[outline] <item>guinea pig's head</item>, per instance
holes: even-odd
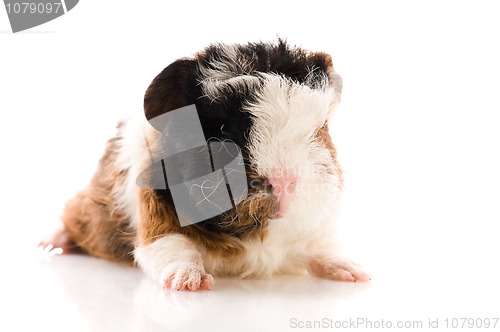
[[[341,79],[334,70],[329,54],[309,52],[280,40],[276,43],[253,43],[242,45],[211,45],[191,58],[180,59],[167,67],[153,80],[145,95],[145,115],[148,120],[184,106],[195,104],[206,141],[232,142],[241,149],[247,178],[248,194],[236,207],[217,216],[197,224],[205,229],[242,236],[256,231],[273,219],[285,218],[291,215],[306,218],[312,214],[328,213],[342,186],[341,171],[336,159],[336,152],[329,135],[328,122],[340,99]],[[168,192],[159,190],[158,194],[169,202],[171,198]]]

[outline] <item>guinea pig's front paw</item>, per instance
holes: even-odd
[[[370,275],[363,271],[361,267],[350,261],[342,259],[332,259],[321,257],[313,258],[309,263],[309,271],[313,274],[321,278],[343,281],[354,282],[365,282],[371,280]]]
[[[202,266],[198,266],[188,263],[184,264],[175,264],[175,267],[167,267],[164,271],[165,278],[163,280],[163,288],[174,290],[188,290],[192,291],[201,290],[210,290],[214,282],[212,275],[205,272]]]

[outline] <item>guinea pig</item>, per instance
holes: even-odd
[[[330,55],[322,52],[311,52],[279,40],[273,43],[213,44],[191,57],[178,60],[169,65],[154,79],[145,93],[144,114],[119,122],[116,136],[110,139],[96,171],[88,186],[67,202],[61,217],[64,227],[40,245],[60,248],[66,252],[78,249],[92,255],[112,260],[134,263],[165,289],[180,290],[210,290],[214,283],[213,276],[238,277],[267,277],[282,273],[308,273],[318,277],[343,281],[366,281],[371,278],[358,265],[339,257],[333,225],[343,186],[343,176],[329,132],[328,124],[340,99],[342,84],[340,76],[335,72]],[[153,120],[174,113],[180,115],[196,114],[205,147],[215,142],[235,145],[244,186],[239,188],[243,195],[236,197],[227,182],[221,188],[233,193],[229,206],[202,220],[182,221],[183,212],[176,208],[176,197],[171,184],[161,187],[147,186],[155,171],[189,173],[200,167],[198,158],[180,158],[166,167],[153,160],[167,144],[182,144],[186,140],[195,140],[197,125],[184,127],[181,121],[160,130],[153,125]],[[218,203],[205,196],[206,200],[219,208]]]

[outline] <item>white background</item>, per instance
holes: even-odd
[[[500,317],[499,257],[500,247],[500,97],[500,10],[495,1],[386,1],[220,2],[112,1],[81,1],[73,10],[58,19],[22,33],[12,34],[4,7],[0,8],[0,201],[2,224],[2,251],[1,298],[9,307],[0,327],[37,325],[39,331],[79,330],[84,331],[188,329],[272,331],[293,330],[289,319],[354,318],[424,320],[424,328],[429,318],[466,317]],[[142,95],[154,76],[175,59],[192,54],[212,42],[273,41],[278,36],[309,49],[331,53],[338,72],[344,77],[343,99],[331,129],[346,176],[346,191],[339,229],[345,252],[364,265],[375,276],[369,285],[350,285],[313,279],[279,279],[272,281],[219,281],[212,293],[164,294],[141,277],[141,272],[87,257],[58,257],[49,262],[40,262],[33,252],[41,235],[56,225],[64,202],[87,182],[118,119],[142,110]]]

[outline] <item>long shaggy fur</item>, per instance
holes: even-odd
[[[328,130],[328,121],[340,99],[341,81],[333,68],[331,57],[324,53],[314,53],[290,46],[281,40],[276,43],[252,43],[244,45],[212,45],[193,57],[179,60],[167,67],[155,78],[146,92],[144,101],[145,115],[119,124],[117,136],[111,139],[94,177],[86,189],[68,202],[62,217],[66,231],[77,245],[90,254],[110,259],[135,261],[145,272],[166,288],[177,289],[211,289],[213,280],[211,274],[241,277],[266,276],[289,271],[307,271],[322,277],[351,281],[366,280],[367,276],[356,266],[338,259],[335,252],[333,220],[343,184],[342,173]],[[159,135],[145,120],[191,104],[196,105],[206,139],[229,140],[241,147],[249,184],[249,196],[232,209],[216,217],[185,227],[180,226],[169,189],[155,190],[136,186],[136,178],[147,165],[150,149],[155,150]],[[277,183],[293,184],[293,192],[277,195]]]

